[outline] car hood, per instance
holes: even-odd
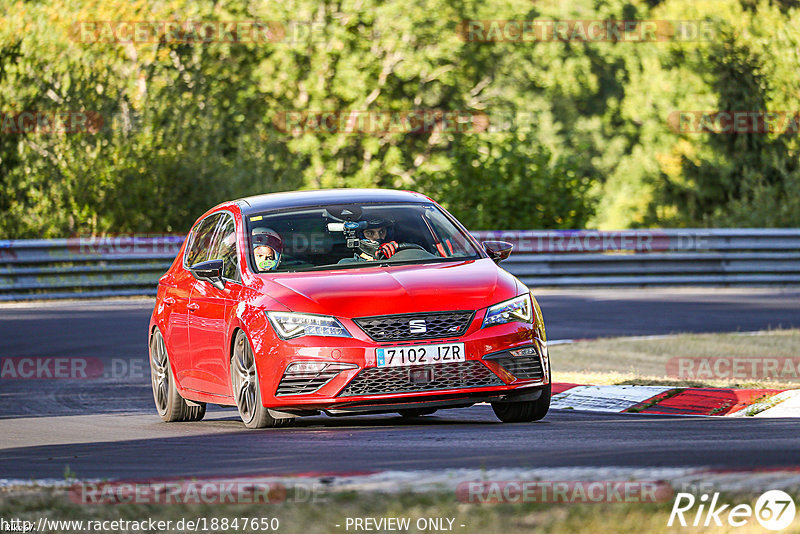
[[[497,266],[489,259],[416,265],[384,267],[368,267],[320,272],[269,274],[257,275],[264,285],[259,290],[293,311],[351,318],[376,315],[449,310],[476,310],[518,295],[522,290],[515,277]]]

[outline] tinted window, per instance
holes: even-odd
[[[385,263],[423,263],[480,258],[479,254],[466,235],[456,226],[433,204],[384,204],[338,205],[256,214],[248,217],[248,252],[257,272],[280,271],[366,267],[374,261]],[[259,252],[270,252],[268,248],[273,249],[279,259],[277,266],[273,265],[266,269],[259,267]],[[385,243],[395,243],[398,251],[388,259],[374,254],[375,247]]]
[[[428,209],[424,211],[425,219],[430,226],[430,230],[434,237],[436,250],[443,256],[452,256],[459,257],[474,254],[474,248],[467,238],[460,232],[454,232],[452,223],[447,219],[441,211],[432,209]]]
[[[189,268],[199,263],[207,260],[210,251],[214,242],[213,239],[216,228],[222,214],[214,214],[201,221],[194,229],[192,235],[192,240],[186,256],[186,264]]]
[[[236,230],[234,221],[232,217],[225,215],[219,225],[213,239],[215,243],[213,250],[208,259],[222,259],[224,263],[223,277],[232,280],[238,280],[238,262],[236,248]]]

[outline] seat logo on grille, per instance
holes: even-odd
[[[427,332],[426,323],[424,319],[415,319],[408,322],[411,335],[412,334],[423,334]]]

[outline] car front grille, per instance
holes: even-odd
[[[380,342],[456,337],[463,335],[469,326],[474,315],[474,311],[453,311],[449,312],[420,313],[389,315],[357,318],[353,320],[374,340]]]
[[[342,397],[442,390],[500,385],[504,385],[503,381],[481,362],[470,360],[470,361],[420,366],[392,367],[377,367],[365,368],[354,377],[347,386],[338,396]],[[432,372],[432,380],[424,382],[413,382],[411,376],[412,371],[419,373]]]
[[[492,359],[511,374],[518,379],[542,379],[544,375],[541,363],[537,356],[533,356],[517,357],[510,356]]]

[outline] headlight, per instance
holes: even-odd
[[[275,330],[282,339],[289,339],[306,336],[347,337],[352,337],[342,324],[335,317],[297,313],[268,311],[266,314],[270,322]]]
[[[490,326],[517,321],[532,323],[532,306],[531,299],[529,294],[525,294],[518,297],[499,303],[488,308],[486,314],[482,327],[484,328]]]

